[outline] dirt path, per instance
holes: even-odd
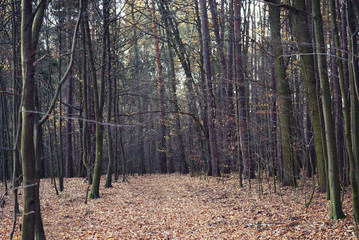
[[[284,239],[300,238],[309,239],[347,239],[354,238],[354,228],[351,216],[343,220],[334,221],[328,219],[329,203],[323,194],[316,194],[312,204],[308,209],[304,207],[304,195],[309,196],[310,186],[307,191],[300,194],[298,203],[294,202],[296,195],[293,189],[282,189],[284,205],[279,194],[269,193],[268,186],[264,186],[264,195],[258,196],[257,187],[254,182],[250,195],[247,188],[237,189],[235,179],[228,179],[219,182],[215,179],[203,180],[175,174],[170,175],[148,175],[141,177],[131,177],[127,183],[114,183],[114,188],[108,189],[101,188],[101,199],[89,200],[88,205],[84,204],[84,197],[86,186],[82,179],[66,179],[64,192],[56,196],[49,179],[41,181],[42,212],[47,239]],[[12,219],[11,206],[11,201],[9,197],[0,217],[0,239],[8,238]],[[350,200],[347,196],[344,203],[346,215],[350,215]],[[17,227],[16,237],[20,236],[19,227]],[[0,194],[4,190],[0,188]]]

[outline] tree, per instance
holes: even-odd
[[[337,157],[336,140],[335,132],[334,127],[334,119],[332,114],[331,103],[331,96],[329,86],[329,81],[327,73],[327,67],[325,53],[325,45],[323,33],[323,26],[319,0],[312,0],[312,12],[314,20],[315,37],[316,41],[317,57],[320,81],[320,84],[322,92],[322,100],[326,137],[327,146],[328,166],[328,175],[331,206],[330,209],[330,218],[337,219],[344,218],[345,216],[342,210],[340,195],[340,189],[338,167]]]
[[[68,179],[74,176],[73,161],[73,157],[72,152],[73,148],[72,135],[73,137],[72,130],[72,121],[67,119],[66,124],[66,168],[65,175]],[[69,76],[67,82],[67,93],[66,100],[67,104],[66,109],[66,113],[68,117],[72,117],[73,91],[73,80],[72,71],[70,71]],[[68,8],[67,21],[71,21],[70,12],[71,12],[70,8]],[[68,44],[70,47],[71,43],[71,38],[68,38]]]
[[[97,81],[97,76],[91,38],[89,25],[88,18],[88,14],[86,13],[84,18],[85,24],[86,37],[88,45],[90,67],[92,78],[94,103],[95,121],[96,121],[95,126],[96,130],[95,135],[96,146],[95,155],[95,164],[94,168],[92,184],[91,189],[90,198],[100,198],[99,191],[101,174],[103,157],[103,127],[101,123],[103,116],[105,86],[104,84],[105,80],[106,58],[106,54],[107,50],[106,45],[106,34],[108,34],[108,30],[109,26],[108,21],[109,21],[108,17],[104,17],[103,22],[103,33],[102,50],[102,61],[100,79],[100,85]],[[105,0],[107,1],[103,1],[103,9],[108,9],[109,0]],[[89,7],[86,0],[84,2],[86,11],[88,11],[87,7]]]
[[[157,27],[157,22],[156,18],[155,5],[154,0],[152,0],[152,13],[153,27],[154,39],[155,49],[156,61],[157,71],[158,83],[158,87],[160,102],[160,112],[161,116],[160,133],[160,142],[159,156],[161,173],[167,173],[166,140],[166,118],[165,114],[164,91],[164,85],[162,73],[162,68],[160,52],[159,45],[159,39]]]
[[[321,135],[322,127],[321,128],[320,108],[318,96],[314,65],[314,59],[312,55],[313,52],[306,10],[305,2],[301,0],[293,0],[293,7],[296,8],[290,10],[293,34],[297,43],[300,54],[302,74],[303,76],[303,85],[309,109],[310,117],[313,126],[315,147],[318,168],[319,176],[319,192],[325,192],[326,188],[326,167],[323,143],[323,139]]]
[[[162,17],[164,24],[166,33],[169,64],[170,78],[171,95],[172,105],[172,109],[175,113],[174,131],[176,143],[178,144],[179,158],[180,172],[184,174],[188,174],[189,172],[185,150],[184,140],[183,139],[183,135],[181,131],[181,124],[179,114],[176,114],[180,111],[179,106],[177,94],[178,94],[177,88],[176,77],[176,73],[174,57],[173,52],[173,38],[171,30],[169,24],[169,15],[167,11],[163,12]]]
[[[42,222],[40,210],[39,189],[39,179],[36,175],[36,162],[34,138],[35,115],[34,102],[35,83],[34,72],[34,64],[37,45],[38,44],[39,34],[43,19],[46,6],[46,1],[42,1],[34,13],[33,10],[33,1],[22,0],[21,31],[21,51],[22,73],[23,80],[22,95],[22,122],[21,145],[21,150],[24,190],[24,204],[22,224],[22,239],[45,239],[44,232],[42,226]]]
[[[228,57],[227,70],[227,98],[228,96],[227,105],[228,105],[227,110],[227,114],[226,118],[227,124],[227,138],[229,143],[234,148],[234,153],[230,153],[230,157],[231,157],[233,162],[231,163],[232,171],[234,171],[234,164],[235,166],[234,160],[241,155],[237,153],[240,149],[235,142],[236,142],[236,138],[237,134],[236,131],[235,110],[234,92],[233,83],[234,83],[233,79],[234,57],[234,17],[233,0],[230,0],[229,4],[228,15],[228,42],[227,53]]]
[[[356,35],[358,26],[355,21],[354,7],[356,9],[358,18],[359,14],[357,3],[352,3],[352,1],[348,1],[346,10],[348,27],[349,37],[349,80],[350,104],[351,120],[350,118],[351,133],[350,137],[348,136],[347,149],[349,157],[350,169],[349,177],[352,188],[353,208],[354,218],[357,225],[359,222],[359,160],[358,162],[359,154],[359,149],[358,145],[359,135],[359,129],[357,121],[359,114],[358,74],[358,59],[356,55],[358,48]],[[348,128],[349,122],[347,119],[346,128]],[[347,129],[346,136],[349,135],[349,130]],[[344,91],[345,86],[341,86]],[[344,93],[343,97],[347,96]],[[349,138],[351,137],[351,141]]]
[[[280,8],[270,5],[269,6],[269,17],[271,32],[271,43],[272,43],[275,71],[276,84],[278,95],[277,101],[279,113],[279,119],[281,142],[283,165],[284,168],[282,184],[285,186],[293,186],[296,182],[294,172],[294,168],[295,164],[292,151],[293,137],[293,130],[292,109],[291,94],[288,81],[286,78],[281,38],[280,13]],[[277,4],[280,3],[276,0],[272,3]]]
[[[249,146],[248,139],[247,116],[246,105],[245,86],[244,79],[244,75],[242,63],[241,48],[241,40],[242,42],[241,33],[241,12],[242,0],[234,0],[234,11],[235,17],[234,22],[235,44],[235,64],[236,68],[235,70],[236,76],[236,90],[238,101],[238,115],[240,139],[240,146],[242,155],[243,167],[243,174],[245,178],[249,178],[253,177],[253,169],[250,168]]]
[[[215,128],[215,109],[213,91],[212,77],[210,55],[209,40],[208,18],[206,4],[206,0],[200,0],[201,23],[202,35],[203,54],[204,64],[204,72],[206,80],[207,107],[207,118],[209,134],[209,139],[210,153],[212,165],[212,176],[216,177],[220,176],[219,168],[218,163],[219,163],[218,158],[218,153],[216,137]]]
[[[34,68],[35,56],[39,38],[40,31],[46,7],[46,1],[42,1],[33,12],[32,5],[32,1],[28,1],[22,0],[22,7],[21,34],[21,54],[23,82],[22,93],[22,122],[21,145],[21,150],[24,187],[24,214],[22,222],[22,239],[45,239],[41,216],[39,196],[39,187],[40,181],[39,176],[39,156],[36,155],[38,144],[38,134],[43,124],[45,123],[54,107],[61,88],[68,76],[73,64],[73,53],[75,49],[76,37],[79,28],[80,18],[82,11],[82,5],[80,0],[80,9],[77,22],[75,27],[71,50],[72,52],[68,67],[57,87],[54,95],[44,116],[40,119],[36,120],[35,104],[34,99],[35,87]]]

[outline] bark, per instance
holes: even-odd
[[[158,87],[160,102],[160,122],[161,120],[160,129],[160,143],[159,156],[161,173],[167,173],[167,168],[166,145],[166,118],[165,114],[164,91],[164,85],[162,73],[162,68],[160,52],[159,45],[159,39],[157,27],[157,24],[155,8],[155,0],[152,0],[152,15],[153,27],[154,39],[155,49],[156,61],[158,80]]]
[[[220,23],[224,21],[219,21],[216,0],[208,0],[211,14],[212,22],[215,38],[217,45],[217,49],[219,57],[220,64],[219,77],[220,77],[219,82],[219,97],[220,101],[218,101],[219,107],[223,110],[219,112],[219,120],[221,125],[225,125],[227,104],[223,99],[227,99],[226,85],[227,81],[226,76],[227,78],[227,67],[226,60],[224,52],[224,42],[222,37],[221,39]],[[228,146],[229,143],[225,133],[226,133],[225,127],[220,133],[219,140],[223,146],[223,147]],[[224,158],[226,162],[224,164],[224,169],[225,173],[229,173],[230,169],[229,157],[225,156]]]
[[[22,95],[22,122],[21,145],[21,151],[23,175],[24,195],[24,201],[21,239],[45,239],[44,231],[43,230],[40,210],[39,189],[39,184],[40,182],[36,175],[36,162],[34,138],[35,115],[34,110],[35,103],[34,102],[35,83],[34,72],[34,63],[38,37],[42,22],[46,5],[46,1],[43,2],[35,16],[32,10],[32,1],[22,0],[21,29],[21,51],[22,73],[23,80]]]
[[[326,174],[325,159],[323,141],[321,134],[321,127],[320,110],[321,108],[319,104],[314,65],[314,59],[312,55],[313,52],[310,34],[308,26],[308,21],[306,11],[305,2],[301,0],[293,0],[293,6],[296,10],[292,12],[292,26],[293,34],[298,44],[300,55],[304,89],[309,108],[310,118],[312,122],[314,133],[314,138],[318,169],[319,177],[319,192],[325,192],[326,188]]]
[[[85,19],[84,17],[85,25],[86,37],[88,45],[90,68],[92,76],[94,104],[95,120],[95,139],[96,143],[95,158],[95,164],[94,169],[91,189],[90,198],[99,198],[100,196],[99,191],[101,174],[103,158],[103,127],[101,124],[103,116],[104,98],[105,67],[106,67],[105,60],[106,62],[106,41],[105,37],[107,33],[108,29],[108,17],[104,16],[103,27],[102,53],[101,64],[100,85],[98,85],[96,74],[95,63],[92,47],[89,24],[88,19],[88,14],[85,13]],[[108,0],[103,2],[103,9],[108,9]],[[87,3],[85,3],[86,11],[88,11],[87,7]]]
[[[204,66],[204,71],[206,79],[206,84],[207,104],[208,108],[207,109],[207,118],[209,134],[209,142],[210,152],[212,167],[212,176],[216,177],[220,177],[219,167],[217,143],[216,139],[215,128],[215,109],[213,91],[212,78],[210,57],[209,36],[208,22],[208,18],[206,6],[206,0],[200,0],[201,23],[202,35],[203,54]]]
[[[72,145],[72,120],[67,120],[66,123],[66,170],[65,175],[68,179],[73,177],[73,166]],[[68,77],[67,88],[67,100],[66,115],[71,118],[72,112],[72,102],[73,82],[72,84],[73,79],[72,74]]]
[[[227,55],[228,53],[227,76],[227,98],[228,96],[227,103],[227,114],[226,118],[227,124],[226,123],[227,129],[226,127],[227,134],[228,144],[230,144],[230,149],[233,149],[228,156],[231,161],[231,170],[235,172],[235,165],[234,161],[239,156],[236,156],[237,150],[236,138],[237,132],[236,134],[235,112],[234,95],[233,80],[234,82],[233,75],[233,70],[234,64],[233,66],[234,54],[234,17],[233,0],[230,0],[229,4],[228,33],[228,50]]]
[[[87,153],[91,152],[91,143],[89,139],[89,137],[88,124],[86,120],[89,116],[88,111],[88,89],[87,68],[88,70],[87,63],[87,54],[86,39],[85,28],[84,19],[81,23],[82,44],[83,54],[82,65],[83,63],[82,78],[82,100],[83,104],[82,108],[84,121],[83,120],[82,135],[82,144],[83,148],[82,157],[82,163],[83,165],[86,169],[87,179],[90,184],[91,173],[89,158],[89,154]]]
[[[67,119],[66,124],[66,168],[65,175],[68,179],[73,177],[73,168],[72,141],[72,120]],[[70,72],[67,82],[67,98],[66,115],[71,118],[72,112],[72,103],[73,103],[72,99],[73,85],[73,81],[72,72]]]
[[[13,158],[10,163],[10,167],[13,190],[12,193],[14,205],[14,214],[19,214],[18,191],[17,187],[21,184],[17,176],[20,176],[21,169],[20,168],[20,160],[19,147],[20,141],[19,134],[21,131],[21,113],[19,113],[20,103],[19,99],[15,98],[13,102],[13,125],[14,147]],[[12,74],[13,81],[12,83],[12,87],[15,92],[21,92],[20,79],[19,66],[21,65],[19,60],[20,60],[19,50],[18,44],[20,32],[19,25],[16,19],[19,7],[19,4],[12,1],[12,33],[13,31],[12,42],[13,59],[12,66],[13,69]]]
[[[357,92],[358,70],[358,59],[356,55],[358,48],[356,35],[358,26],[354,20],[355,20],[353,9],[353,3],[350,1],[348,1],[346,10],[348,27],[349,33],[349,84],[351,117],[350,121],[351,127],[351,141],[346,144],[352,143],[351,147],[353,156],[349,156],[350,172],[349,176],[352,189],[353,213],[356,224],[359,224],[359,165],[358,161],[359,155],[359,148],[358,144],[359,138],[359,128],[358,124],[359,112],[359,104]]]
[[[249,178],[253,177],[252,173],[254,172],[250,170],[249,148],[248,137],[247,120],[246,101],[245,88],[244,75],[242,63],[241,48],[241,40],[242,42],[241,33],[241,13],[242,0],[234,0],[234,11],[235,17],[234,21],[235,43],[235,55],[236,71],[235,69],[236,77],[236,82],[238,102],[238,121],[240,137],[240,145],[242,157],[243,165],[243,174],[245,178]]]
[[[314,26],[316,43],[318,67],[322,94],[322,100],[326,137],[327,148],[328,164],[328,175],[331,207],[330,208],[330,218],[337,219],[343,218],[345,216],[342,210],[342,206],[340,196],[340,188],[338,168],[336,142],[334,118],[332,112],[330,88],[329,87],[329,80],[327,72],[327,67],[325,51],[325,43],[324,39],[322,18],[320,10],[320,0],[312,0],[312,11],[314,22]]]
[[[283,57],[282,58],[283,53],[281,40],[280,9],[270,4],[269,9],[269,17],[271,32],[271,40],[272,44],[275,69],[276,86],[278,95],[277,100],[279,115],[279,120],[283,163],[284,167],[282,183],[285,186],[292,186],[296,185],[294,173],[295,160],[293,156],[292,148],[293,140],[293,130],[292,128],[293,124],[291,94],[288,81],[286,79],[285,69]],[[274,4],[280,3],[276,0],[275,0]]]
[[[197,24],[196,24],[199,37],[200,47],[199,54],[200,52],[200,66],[202,70],[200,73],[200,87],[202,94],[200,95],[200,99],[199,103],[201,111],[200,113],[201,119],[203,123],[203,131],[200,136],[202,136],[201,140],[202,150],[202,159],[205,163],[205,172],[208,176],[212,176],[212,165],[210,156],[209,137],[208,125],[207,116],[208,108],[207,104],[206,85],[205,75],[203,69],[204,64],[203,55],[203,46],[202,42],[203,42],[201,26],[201,18],[200,16],[198,0],[195,1],[195,6],[196,18]]]
[[[106,47],[105,51],[107,52],[106,66],[108,75],[108,103],[107,122],[109,123],[111,122],[112,106],[112,97],[113,99],[112,90],[113,92],[112,87],[111,66],[111,55],[110,48],[111,50],[110,41],[110,36],[109,31],[106,31],[106,36],[105,34],[104,39],[106,42]],[[106,180],[105,187],[108,188],[112,187],[113,161],[113,147],[112,130],[110,125],[107,126],[108,142],[108,162]],[[103,14],[106,19],[107,24],[109,24],[109,3],[105,3],[107,7],[103,9]]]
[[[144,146],[144,129],[143,125],[144,121],[143,116],[140,114],[138,117],[139,124],[138,131],[139,153],[139,174],[142,175],[146,173],[146,169],[144,161],[145,161]],[[136,86],[139,90],[141,86],[140,81],[141,77],[139,75],[139,70],[141,69],[140,62],[139,52],[138,47],[138,43],[137,28],[134,28],[133,33],[135,37],[133,46],[134,56],[133,63],[134,61],[134,74],[133,72],[134,81],[136,81],[137,86]],[[138,99],[137,106],[139,112],[143,111],[143,99],[141,95]],[[134,22],[136,21],[134,7],[134,2],[130,3],[131,9],[131,13],[132,21]]]

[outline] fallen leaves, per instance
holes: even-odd
[[[309,208],[305,208],[305,196],[310,194],[310,183],[303,190],[296,204],[296,197],[299,191],[292,188],[282,188],[282,197],[277,193],[271,193],[264,183],[264,194],[258,195],[258,185],[254,181],[250,190],[246,187],[239,189],[233,177],[219,181],[213,178],[203,180],[178,174],[164,175],[155,174],[129,178],[129,182],[113,184],[114,188],[107,189],[101,188],[101,199],[88,200],[88,204],[83,204],[87,185],[80,178],[65,179],[65,190],[59,196],[55,195],[53,188],[49,179],[42,180],[40,187],[42,213],[45,231],[48,239],[289,239],[293,238],[304,239],[346,239],[355,238],[354,224],[351,216],[351,204],[350,193],[346,192],[343,206],[348,218],[340,220],[328,220],[329,204],[324,195],[316,193]],[[6,200],[6,204],[0,216],[0,239],[8,238],[11,229],[12,219],[12,205],[10,195]],[[14,239],[20,238],[19,223],[19,217]],[[4,190],[0,187],[0,194]]]

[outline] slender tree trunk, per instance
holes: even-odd
[[[66,168],[65,175],[68,179],[73,177],[73,165],[72,144],[72,120],[68,119],[66,122]],[[72,104],[73,80],[72,73],[70,73],[70,74],[67,81],[67,98],[66,115],[71,118],[72,112]]]
[[[227,81],[227,67],[226,58],[224,52],[224,42],[222,37],[221,39],[222,31],[221,24],[225,21],[220,21],[218,14],[216,0],[208,0],[211,14],[212,22],[215,38],[217,45],[217,49],[219,57],[220,64],[219,77],[220,77],[219,84],[219,97],[218,106],[223,110],[217,112],[219,116],[218,120],[219,120],[220,125],[225,126],[226,116],[228,106],[226,101],[227,97],[226,87]],[[230,158],[226,155],[226,151],[221,151],[223,156],[222,158],[219,154],[219,161],[224,160],[224,164],[223,168],[225,173],[230,173]],[[226,135],[226,128],[220,128],[221,130],[219,136],[217,137],[217,141],[219,137],[219,143],[224,147],[228,146],[229,142]]]
[[[319,74],[320,78],[320,84],[322,92],[322,99],[323,111],[325,126],[328,160],[328,175],[330,191],[330,200],[331,204],[330,211],[330,218],[337,219],[345,217],[342,208],[340,197],[340,186],[338,168],[337,155],[334,118],[333,118],[331,102],[331,97],[329,85],[329,80],[327,72],[327,66],[325,52],[325,45],[323,31],[323,27],[322,18],[320,10],[320,0],[312,0],[312,12],[314,20],[314,25],[316,44]]]
[[[280,8],[270,5],[269,8],[269,17],[271,32],[271,39],[273,51],[273,56],[275,59],[275,70],[276,84],[278,95],[277,101],[279,114],[279,120],[281,136],[282,156],[284,168],[283,175],[283,180],[282,184],[285,186],[294,186],[296,182],[294,174],[295,159],[293,157],[293,151],[292,147],[293,141],[293,134],[292,125],[293,127],[291,94],[290,92],[289,83],[286,79],[285,69],[284,62],[282,57],[283,53],[281,41],[280,12]],[[277,4],[280,3],[276,0],[273,2]]]
[[[206,85],[205,75],[203,69],[204,64],[203,49],[203,44],[200,44],[200,50],[199,48],[200,58],[200,67],[203,71],[200,71],[200,89],[202,93],[200,96],[200,100],[199,103],[201,111],[200,112],[201,119],[203,123],[203,127],[204,131],[199,133],[200,138],[201,136],[202,154],[201,159],[205,162],[205,172],[208,176],[212,176],[212,164],[210,155],[209,138],[209,134],[207,116],[208,108],[207,104]],[[201,26],[201,19],[199,9],[199,5],[198,0],[194,1],[195,6],[196,18],[197,24],[196,24],[199,37],[199,42],[202,43],[203,41]],[[188,99],[191,103],[193,101],[193,97]],[[190,109],[195,109],[197,108],[190,107]],[[192,110],[192,112],[198,112],[193,110]],[[188,86],[193,86],[189,84]],[[192,87],[188,89],[192,89],[193,93]],[[194,95],[190,94],[188,95]]]
[[[87,74],[86,74],[88,69],[87,64],[87,54],[86,39],[84,19],[83,19],[81,23],[82,44],[83,54],[82,65],[83,63],[82,78],[82,100],[83,104],[82,108],[84,121],[83,120],[82,135],[82,144],[83,148],[82,157],[82,163],[83,165],[86,169],[87,175],[87,179],[90,184],[91,181],[91,176],[90,163],[88,160],[90,156],[89,152],[91,152],[91,143],[89,140],[89,136],[87,119],[89,118],[88,109],[88,83]]]
[[[212,165],[212,176],[216,177],[220,177],[219,166],[218,153],[216,137],[215,128],[215,109],[213,91],[212,78],[210,57],[209,36],[208,22],[208,18],[206,4],[206,0],[200,0],[201,23],[202,35],[203,54],[204,64],[204,71],[206,79],[207,107],[208,105],[207,112],[207,118],[209,134],[209,139],[210,153]]]
[[[73,177],[73,166],[72,145],[72,120],[68,119],[66,122],[66,168],[65,175],[68,179]],[[72,112],[72,98],[73,84],[72,82],[73,78],[71,74],[70,75],[68,79],[67,92],[67,100],[66,115],[71,118]]]
[[[157,28],[157,24],[155,8],[155,0],[152,0],[152,14],[153,28],[155,47],[156,61],[158,80],[158,87],[160,102],[161,121],[160,128],[160,143],[159,156],[161,173],[167,173],[167,167],[166,146],[166,118],[165,114],[164,91],[164,85],[162,73],[162,67],[160,53],[159,44],[159,40]]]
[[[233,0],[229,1],[228,35],[228,50],[227,79],[227,96],[228,98],[226,102],[227,104],[227,117],[226,115],[227,122],[226,126],[227,136],[229,147],[229,149],[233,149],[228,156],[231,162],[231,171],[234,172],[235,170],[235,160],[239,156],[236,156],[237,152],[236,135],[235,107],[234,100],[234,90],[233,85],[234,77],[233,79],[234,67],[233,63],[234,57],[234,17]]]
[[[86,37],[88,45],[89,56],[90,66],[92,77],[93,85],[94,107],[96,124],[95,125],[95,138],[96,144],[95,159],[95,163],[92,184],[90,198],[99,198],[100,196],[99,191],[103,157],[103,127],[101,124],[103,116],[104,96],[104,88],[106,61],[106,36],[108,29],[108,15],[104,14],[103,28],[102,53],[101,72],[100,81],[100,85],[98,85],[95,66],[94,57],[93,53],[89,26],[88,17],[86,13],[84,18],[85,24]],[[103,1],[103,10],[108,12],[108,6],[109,0]],[[85,8],[88,12],[87,6],[87,2],[85,0]]]
[[[247,120],[246,101],[245,88],[244,75],[242,63],[241,50],[241,40],[242,42],[241,33],[241,13],[242,0],[234,0],[234,11],[235,17],[234,21],[235,43],[236,75],[236,82],[238,102],[238,116],[240,139],[240,145],[242,157],[243,165],[243,174],[245,178],[249,178],[253,177],[250,171],[249,147],[248,138]]]
[[[110,41],[110,35],[108,30],[106,34],[105,38],[104,38],[107,43],[106,49],[107,53],[107,60],[106,65],[108,76],[108,103],[107,122],[111,124],[112,104],[112,96],[113,98],[112,91],[112,87],[111,66],[111,55],[110,48],[111,50]],[[112,130],[110,125],[109,124],[107,128],[108,140],[108,160],[107,173],[105,187],[108,188],[112,187],[113,161],[113,147]],[[106,18],[109,18],[109,5],[107,5],[107,9],[103,9],[104,16],[106,16]]]
[[[347,7],[346,11],[349,34],[349,79],[350,101],[350,107],[351,117],[350,121],[351,127],[351,142],[346,131],[346,135],[348,139],[347,146],[349,158],[350,170],[349,176],[352,189],[353,213],[356,224],[359,224],[359,165],[358,161],[359,155],[359,148],[358,144],[359,138],[359,128],[358,124],[359,112],[359,104],[357,91],[358,71],[358,59],[356,55],[358,50],[357,39],[357,32],[358,24],[356,24],[353,9],[353,4],[351,1],[347,1]],[[349,152],[351,146],[352,152]],[[345,126],[349,125],[349,119],[347,125]]]
[[[14,214],[19,214],[18,191],[18,186],[20,182],[18,178],[20,175],[21,170],[20,167],[20,160],[19,147],[20,141],[19,134],[21,131],[21,113],[19,113],[20,103],[19,99],[15,98],[13,102],[13,133],[14,139],[13,143],[14,149],[12,162],[10,163],[10,167],[13,190],[12,193],[14,204]],[[19,25],[16,19],[18,11],[19,4],[14,1],[12,3],[12,33],[13,31],[12,42],[13,57],[12,68],[13,68],[12,75],[13,80],[12,85],[14,92],[20,92],[21,88],[19,75],[20,75],[18,66],[21,66],[20,61],[20,54],[18,45],[19,37]]]
[[[302,0],[293,0],[293,6],[298,9],[292,16],[292,24],[293,34],[298,44],[299,51],[303,54],[300,55],[303,80],[304,89],[308,103],[311,121],[313,126],[315,146],[319,177],[319,192],[325,192],[326,188],[326,177],[325,158],[323,142],[321,134],[321,126],[320,111],[321,107],[319,103],[316,81],[314,63],[314,59],[312,55],[313,52],[310,34],[308,26],[308,21],[306,11],[305,2]]]
[[[39,189],[39,185],[40,181],[36,175],[36,160],[34,138],[35,115],[34,110],[35,103],[34,102],[35,83],[34,74],[34,63],[36,50],[39,36],[39,32],[41,27],[46,5],[46,1],[44,1],[35,15],[32,11],[32,1],[22,0],[21,31],[21,49],[22,71],[23,82],[22,95],[23,100],[22,109],[22,122],[21,145],[21,151],[23,175],[24,193],[24,203],[22,225],[22,239],[45,239],[44,231],[43,230],[40,210]]]
[[[143,126],[144,122],[143,115],[139,113],[138,119],[139,125],[138,130],[139,154],[139,174],[142,175],[146,173],[145,161],[144,146],[144,128]],[[133,28],[133,34],[135,37],[133,45],[134,57],[133,62],[135,67],[134,68],[133,78],[137,85],[136,88],[140,89],[141,85],[139,71],[141,68],[139,52],[138,47],[138,43],[137,28]],[[143,97],[139,95],[137,102],[137,107],[139,112],[143,111]],[[132,2],[131,4],[130,2],[131,10],[131,17],[133,22],[137,21],[136,20],[135,15],[135,9],[134,2]]]

